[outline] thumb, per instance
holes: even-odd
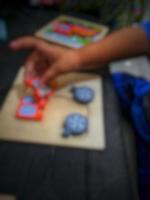
[[[57,77],[60,73],[60,71],[59,70],[55,70],[57,69],[56,65],[54,66],[55,65],[49,67],[49,68],[44,74],[41,78],[44,83],[48,82],[48,81],[53,79]]]

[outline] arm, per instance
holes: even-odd
[[[99,65],[100,66],[108,63],[112,61],[133,56],[145,54],[150,55],[150,42],[147,37],[145,33],[141,28],[137,27],[128,27],[112,33],[105,38],[103,40],[96,43],[90,45],[79,50],[78,53],[79,53],[82,66],[95,66]]]
[[[128,27],[112,33],[102,40],[96,43],[94,43],[83,48],[75,50],[73,49],[66,49],[55,45],[51,45],[38,39],[30,37],[21,38],[11,43],[11,49],[18,50],[26,48],[32,48],[33,50],[32,54],[28,57],[25,64],[26,68],[25,78],[37,74],[37,68],[42,64],[46,69],[43,75],[39,74],[44,81],[54,78],[60,74],[67,73],[73,71],[77,71],[97,68],[109,63],[109,62],[123,58],[139,55],[145,54],[150,55],[150,41],[145,33],[142,28],[136,27]]]

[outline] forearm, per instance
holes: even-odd
[[[147,38],[146,35],[142,29],[137,27],[129,27],[122,29],[113,33],[112,33],[102,40],[96,43],[90,45],[79,50],[79,55],[81,60],[81,64],[87,68],[87,66],[88,66],[95,65],[93,66],[100,65],[98,66],[104,65],[112,61],[133,56],[145,54],[150,54],[150,42]]]

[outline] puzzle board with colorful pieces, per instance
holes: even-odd
[[[36,36],[41,38],[50,42],[57,43],[68,47],[75,48],[80,48],[89,44],[97,41],[103,38],[107,33],[109,29],[106,26],[98,24],[85,20],[69,16],[64,15],[57,18],[50,22],[35,33]]]
[[[67,147],[87,149],[101,150],[105,148],[105,142],[104,119],[103,105],[102,86],[102,81],[100,77],[92,74],[80,73],[73,73],[59,77],[56,81],[57,81],[57,89],[54,93],[49,99],[43,112],[43,119],[39,121],[27,120],[20,120],[15,117],[16,109],[21,97],[27,95],[28,93],[25,88],[23,82],[23,73],[24,69],[21,68],[14,83],[7,96],[0,113],[0,139],[2,140],[23,142],[28,143],[32,143],[46,145],[50,145]],[[63,131],[63,124],[67,116],[73,113],[78,113],[88,118],[89,122],[89,126],[87,131],[85,134],[75,137],[62,137]],[[89,87],[93,89],[95,93],[95,97],[91,103],[87,105],[81,104],[75,101],[72,95],[71,90],[72,87],[78,87],[80,86],[85,86]]]

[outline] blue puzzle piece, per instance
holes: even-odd
[[[94,90],[89,87],[85,86],[80,86],[82,87],[73,87],[71,90],[71,91],[73,94],[73,96],[74,100],[78,102],[83,104],[87,104],[91,102],[94,98],[95,95]]]
[[[68,118],[65,119],[64,126],[64,131],[63,136],[65,137],[69,137],[67,136],[73,135],[75,136],[80,135],[86,132],[87,132],[88,128],[88,118],[80,114],[76,113],[72,114],[66,117]]]

